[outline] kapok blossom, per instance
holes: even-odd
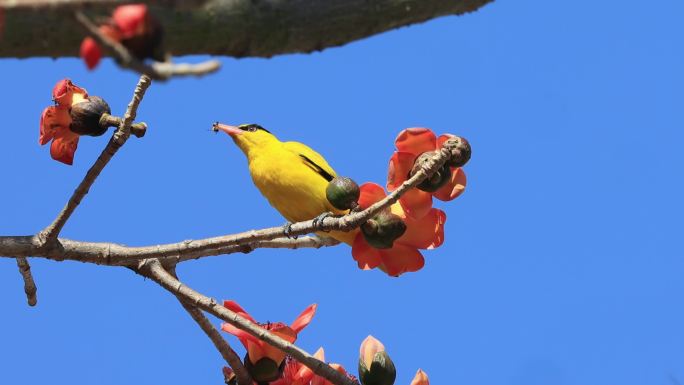
[[[113,11],[112,16],[107,22],[99,27],[100,33],[110,39],[122,44],[135,56],[139,59],[158,56],[158,49],[161,43],[162,35],[160,24],[152,17],[146,4],[130,4],[119,6]],[[101,49],[97,42],[91,37],[86,37],[82,42],[80,49],[80,54],[88,69],[92,69],[96,67],[101,59],[102,55]]]
[[[309,385],[314,375],[313,371],[309,368],[293,358],[289,356],[287,356],[282,377],[270,383],[269,385]],[[322,347],[315,352],[314,357],[324,362],[324,351]]]
[[[369,270],[377,267],[391,276],[398,276],[406,272],[414,272],[420,270],[424,265],[424,259],[418,249],[432,249],[440,246],[444,240],[444,226],[446,219],[446,214],[439,209],[431,208],[419,220],[407,216],[405,207],[398,203],[390,205],[390,211],[401,218],[406,226],[406,231],[402,236],[395,240],[393,246],[387,249],[378,249],[369,245],[361,232],[357,234],[352,245],[352,254],[360,269]],[[358,201],[360,209],[364,209],[385,198],[386,193],[383,187],[374,183],[366,183],[360,186],[361,193]],[[412,209],[409,201],[407,209]]]
[[[224,301],[223,306],[264,329],[291,343],[296,341],[298,333],[310,323],[316,311],[317,305],[313,304],[308,307],[297,317],[293,323],[289,326],[281,322],[270,323],[259,323],[238,304],[233,301]],[[276,366],[279,366],[285,358],[286,354],[278,349],[242,330],[228,323],[223,323],[221,329],[237,337],[243,345],[247,351],[250,362],[254,365],[263,358],[268,358],[275,362]]]
[[[407,180],[416,160],[421,154],[441,149],[442,145],[453,135],[446,134],[438,137],[428,128],[408,128],[399,133],[395,141],[396,150],[390,160],[387,183],[388,191],[394,191]],[[446,184],[433,193],[420,190],[416,188],[408,190],[399,200],[407,216],[418,219],[429,213],[432,206],[432,196],[443,201],[450,201],[461,195],[466,185],[466,175],[460,167],[450,167],[451,176]]]
[[[429,385],[429,379],[426,373],[420,369],[419,369],[416,374],[410,385]]]
[[[58,82],[53,89],[52,95],[55,105],[45,108],[41,115],[39,143],[44,145],[51,141],[50,152],[52,158],[66,164],[71,165],[78,145],[79,135],[70,129],[72,119],[70,115],[70,109],[76,104],[87,101],[88,95],[86,90],[75,85],[68,79],[63,79]]]

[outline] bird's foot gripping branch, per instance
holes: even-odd
[[[392,276],[419,270],[424,266],[424,259],[419,249],[437,249],[444,241],[445,212],[433,207],[433,197],[443,201],[450,201],[461,195],[465,188],[466,178],[462,168],[471,157],[470,144],[464,138],[448,134],[437,137],[429,128],[411,128],[401,131],[395,140],[396,150],[391,157],[386,185],[389,195],[382,186],[374,183],[364,183],[360,187],[350,178],[338,176],[322,156],[306,145],[296,142],[281,142],[270,132],[257,124],[248,124],[237,126],[215,123],[212,130],[226,132],[247,157],[251,174],[256,185],[272,206],[293,223],[315,217],[311,231],[322,230],[331,232],[322,236],[328,236],[352,246],[352,254],[359,267],[365,270],[377,268]],[[320,215],[328,212],[339,214],[337,218],[330,218],[330,222]],[[293,225],[287,225],[287,236],[293,235]],[[333,221],[341,228],[324,225]]]

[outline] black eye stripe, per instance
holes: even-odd
[[[251,132],[254,132],[258,130],[262,130],[269,133],[271,132],[267,130],[259,125],[255,124],[247,124],[239,126],[240,129]]]

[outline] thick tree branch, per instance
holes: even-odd
[[[166,46],[173,55],[212,54],[239,57],[253,56],[266,57],[289,53],[305,53],[341,45],[396,28],[426,21],[441,16],[461,14],[475,10],[493,0],[289,0],[209,0],[205,2],[194,1],[192,6],[184,5],[154,6],[153,11],[166,30]],[[7,7],[5,32],[0,49],[0,57],[77,56],[80,43],[84,36],[82,29],[77,23],[71,23],[75,0],[53,0],[50,7],[16,7],[21,3],[36,3],[38,0],[0,0],[0,7]],[[88,1],[93,14],[108,14],[114,1]],[[179,13],[178,6],[186,7]]]
[[[37,303],[37,288],[30,269],[31,269],[30,265],[25,257],[16,258],[17,264],[19,271],[22,276],[24,283],[24,290],[27,298],[27,302],[29,306],[35,306]]]
[[[86,32],[109,52],[113,56],[121,67],[129,69],[137,73],[146,75],[155,80],[165,80],[171,77],[184,76],[203,76],[217,71],[220,67],[220,61],[212,60],[196,64],[190,64],[156,63],[149,65],[137,59],[122,45],[118,42],[109,38],[100,32],[97,26],[92,23],[82,12],[77,11],[74,16],[78,23],[82,25]]]
[[[192,304],[205,311],[277,348],[290,355],[320,376],[325,378],[336,385],[359,385],[334,369],[324,362],[317,359],[302,349],[260,327],[217,303],[215,299],[207,297],[186,286],[167,272],[159,261],[155,259],[142,262],[140,267],[135,269],[141,274],[153,280],[165,289],[186,303]]]
[[[116,153],[125,143],[130,135],[131,125],[136,115],[138,107],[145,93],[151,82],[149,77],[142,75],[134,91],[133,97],[119,126],[105,148],[74,192],[65,206],[53,222],[38,234],[38,239],[44,243],[47,243],[57,238],[61,230],[87,193],[92,185],[104,168]]]

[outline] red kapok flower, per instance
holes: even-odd
[[[420,369],[419,369],[416,374],[410,385],[429,385],[429,379],[426,373]]]
[[[309,368],[290,356],[287,356],[285,366],[282,377],[277,380],[270,383],[269,385],[309,385],[310,382],[314,375],[313,371]],[[315,352],[314,357],[324,362],[324,351],[322,347]]]
[[[442,135],[438,139],[431,130],[426,128],[411,128],[403,130],[397,137],[395,143],[397,149],[390,160],[387,184],[387,189],[394,192],[403,182],[407,180],[416,160],[422,153],[439,150],[444,142],[449,139],[452,135]],[[428,192],[417,189],[412,189],[408,191],[400,198],[399,202],[408,216],[416,219],[420,219],[429,212],[432,206],[432,196],[444,201],[448,201],[456,198],[464,191],[466,184],[466,176],[462,169],[450,167],[451,174],[449,180],[443,186],[433,193]]]
[[[386,249],[377,249],[369,245],[361,232],[356,235],[352,247],[352,254],[360,269],[369,270],[377,267],[391,276],[398,276],[406,272],[412,272],[420,270],[424,264],[424,259],[418,249],[432,249],[440,246],[444,240],[444,224],[446,220],[446,214],[438,209],[430,208],[427,213],[417,220],[406,215],[406,211],[402,205],[395,203],[390,208],[392,213],[402,218],[406,226],[406,231],[402,236],[395,240],[392,248]],[[360,187],[361,193],[358,203],[361,209],[365,209],[371,205],[383,199],[386,195],[385,190],[380,185],[373,183],[365,183]]]
[[[44,145],[52,141],[50,148],[51,157],[56,160],[69,165],[73,164],[74,155],[78,145],[79,135],[71,131],[70,126],[72,121],[69,110],[74,104],[80,103],[86,101],[88,96],[86,90],[75,85],[68,79],[63,79],[56,84],[52,92],[53,99],[57,105],[46,107],[41,115],[40,126],[39,144]]]
[[[113,12],[111,18],[104,24],[99,27],[100,32],[105,36],[123,45],[136,57],[142,60],[150,57],[159,60],[163,59],[159,49],[161,45],[162,35],[162,30],[160,25],[150,12],[145,4],[130,4],[117,7]],[[80,49],[80,54],[89,70],[95,68],[98,64],[102,56],[101,48],[95,40],[87,36],[82,42]]]
[[[238,314],[244,318],[280,337],[292,343],[297,339],[297,334],[310,323],[316,311],[317,305],[313,304],[308,307],[297,317],[293,323],[289,326],[281,322],[270,323],[259,323],[252,318],[240,305],[233,301],[224,301],[223,305],[228,309]],[[223,323],[221,328],[224,331],[234,335],[238,338],[247,350],[249,359],[253,365],[261,359],[265,357],[270,359],[275,362],[278,367],[281,364],[287,354],[244,331],[228,323]]]

